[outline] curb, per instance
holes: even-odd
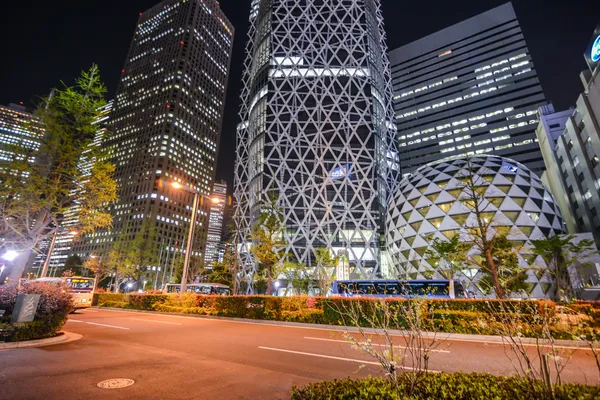
[[[84,336],[78,334],[64,331],[60,331],[61,335],[54,337],[45,339],[41,339],[28,341],[14,342],[0,343],[0,350],[4,350],[24,348],[34,348],[66,343],[81,339]]]
[[[94,306],[93,309],[115,311],[127,313],[136,313],[186,317],[191,318],[228,321],[261,325],[279,326],[301,328],[317,329],[331,331],[356,332],[360,331],[360,328],[344,326],[278,321],[237,318],[192,314],[164,312],[103,307]],[[438,332],[425,332],[423,337],[430,338],[436,338],[443,340],[505,344],[510,344],[507,339],[501,336],[460,334],[456,333]],[[583,341],[555,340],[554,345],[560,347],[574,347],[584,349],[589,348],[588,342]],[[536,339],[532,338],[521,338],[520,341],[525,345],[536,345]],[[401,336],[405,336],[408,332],[397,330],[388,330],[390,334]],[[370,333],[376,333],[378,330],[368,328],[363,330]]]

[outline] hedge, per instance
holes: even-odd
[[[382,378],[372,378],[357,380],[350,380],[330,381],[310,384],[301,388],[293,387],[291,400],[321,400],[332,399],[343,400],[347,399],[378,400],[500,400],[508,399],[535,400],[549,398],[547,393],[539,382],[533,382],[517,377],[498,377],[487,374],[474,374],[458,373],[452,374],[440,373],[427,375],[417,385],[413,393],[409,395],[410,383],[405,375],[399,375],[399,384],[397,388],[392,386],[389,381]],[[600,388],[589,386],[573,384],[565,384],[555,387],[555,400],[594,400],[600,398]]]
[[[352,308],[358,309],[361,316],[359,324],[363,326],[369,326],[368,317],[375,317],[379,310],[379,301],[373,299],[332,297],[328,298],[300,297],[244,296],[208,296],[192,294],[177,295],[112,294],[104,293],[95,295],[94,304],[102,307],[106,307],[227,317],[334,325],[346,325],[350,324],[340,312]],[[477,334],[494,335],[502,326],[503,322],[497,318],[503,316],[522,325],[522,335],[535,337],[535,319],[544,314],[557,325],[551,328],[556,339],[579,339],[583,336],[590,337],[600,337],[600,329],[595,327],[597,322],[589,323],[585,326],[559,326],[556,312],[557,308],[554,303],[546,301],[450,300],[424,300],[422,304],[423,328],[429,330],[450,333]],[[397,329],[408,329],[409,325],[403,318],[403,308],[409,305],[409,301],[398,299],[385,300],[396,316],[394,322]]]

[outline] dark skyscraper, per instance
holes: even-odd
[[[390,52],[394,93],[394,103],[399,140],[400,162],[403,174],[410,173],[420,166],[449,156],[488,153],[511,158],[524,164],[537,173],[545,168],[535,132],[538,123],[537,108],[547,103],[512,4],[508,3],[396,49]]]
[[[187,191],[174,189],[170,183],[177,182],[207,196],[211,195],[222,123],[226,89],[233,41],[233,28],[215,0],[166,0],[141,14],[122,73],[111,118],[110,134],[104,145],[116,167],[116,179],[119,185],[119,201],[113,207],[114,222],[112,231],[97,232],[78,247],[77,252],[84,257],[93,253],[107,254],[117,234],[125,234],[131,241],[145,223],[149,219],[156,232],[156,252],[158,257],[161,243],[172,243],[168,251],[177,252],[183,248],[189,230],[193,196]],[[193,250],[193,257],[202,257],[207,227],[208,205],[202,205],[198,213]]]
[[[242,96],[241,123],[238,130],[235,190],[237,227],[244,254],[249,254],[252,227],[264,204],[274,199],[281,214],[288,258],[308,266],[320,266],[316,256],[323,248],[332,255],[343,255],[348,258],[354,274],[365,277],[380,275],[382,268],[381,240],[388,197],[398,174],[389,70],[380,0],[298,0],[294,1],[274,0],[262,1],[254,0],[251,7],[248,51]],[[259,266],[253,256],[243,261],[251,277]]]

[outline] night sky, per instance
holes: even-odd
[[[62,80],[69,82],[92,63],[97,63],[109,90],[108,97],[113,97],[139,13],[156,4],[159,0],[55,0],[2,1],[3,22],[0,26],[0,39],[2,55],[0,59],[0,104],[23,101],[27,105],[32,105],[39,96],[45,94]],[[583,53],[600,18],[600,1],[582,0],[515,0],[513,2],[547,98],[560,110],[573,106],[582,89],[578,73],[586,68]],[[507,2],[502,0],[432,0],[426,1],[382,0],[388,37],[388,45],[392,49]],[[236,28],[236,34],[218,168],[217,178],[233,183],[233,159],[241,77],[250,0],[221,0],[221,7]]]

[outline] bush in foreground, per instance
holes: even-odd
[[[20,341],[40,339],[54,336],[63,327],[67,320],[69,314],[73,309],[72,298],[64,286],[56,284],[43,282],[31,282],[23,285],[18,292],[14,286],[0,286],[0,308],[6,312],[0,321],[0,341]],[[39,294],[41,295],[35,317],[33,322],[13,324],[11,321],[18,293],[29,294]]]
[[[429,374],[420,382],[411,395],[410,390],[410,382],[400,377],[397,388],[392,386],[389,380],[381,378],[372,378],[357,380],[351,380],[329,381],[311,384],[301,388],[293,387],[292,400],[326,400],[330,399],[341,400],[359,399],[364,400],[473,400],[536,400],[548,398],[548,394],[540,383],[516,377],[498,377],[486,374],[470,374],[460,373],[452,374],[440,373],[438,374]],[[570,384],[565,384],[560,386],[556,386],[554,400],[594,400],[600,398],[600,388],[582,385]]]

